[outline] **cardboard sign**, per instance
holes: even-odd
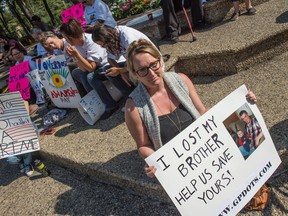
[[[80,100],[78,108],[79,113],[88,124],[93,125],[95,124],[105,111],[105,105],[102,101],[98,94],[95,90],[92,90]],[[111,83],[107,80],[103,82],[104,84],[111,96],[115,101],[119,101],[122,96],[122,93]]]
[[[80,100],[78,108],[78,110],[80,114],[87,123],[91,125],[94,125],[99,118],[101,117],[105,110],[105,105],[101,100],[98,94],[95,90],[92,90]]]
[[[29,81],[26,75],[30,70],[29,67],[29,63],[30,62],[26,61],[12,67],[10,67],[10,71],[8,84],[9,88],[9,92],[12,92],[19,91],[23,99],[26,100],[30,99],[30,92]]]
[[[195,212],[199,215],[236,215],[254,195],[273,173],[281,162],[279,157],[261,114],[256,105],[248,103],[245,97],[248,89],[243,85],[224,99],[157,151],[148,157],[146,161],[150,166],[153,165],[157,168],[156,175],[161,184],[166,191],[177,208],[182,215],[190,215]],[[239,113],[244,109],[254,122],[258,121],[260,127],[262,131],[261,139],[257,142],[252,141],[251,135],[247,136],[248,145],[245,152],[237,134],[240,130],[247,135],[246,124],[241,118]]]
[[[71,75],[64,55],[59,55],[51,58],[38,59],[37,63],[38,71],[41,80],[47,93],[56,107],[63,108],[77,108],[78,104],[81,99],[81,97]]]
[[[69,18],[73,17],[79,20],[82,26],[85,26],[86,24],[86,22],[84,18],[84,11],[82,3],[79,3],[61,12],[61,14],[62,22],[64,23],[68,22]]]
[[[36,133],[35,129],[27,112],[22,98],[18,91],[11,93],[0,94],[0,143],[0,159],[12,156],[40,150],[39,142]]]
[[[36,95],[36,104],[44,104],[45,102],[45,97],[44,93],[42,89],[44,88],[43,83],[42,83],[38,73],[38,69],[34,69],[36,70],[31,71],[25,75],[27,76],[34,91]]]

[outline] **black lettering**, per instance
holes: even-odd
[[[157,158],[157,162],[161,161],[164,166],[165,166],[163,170],[164,171],[171,165],[166,165],[166,164],[163,159],[164,155],[162,155],[158,160]]]
[[[192,158],[190,155],[186,160],[187,166],[188,164],[193,171],[195,166],[196,169],[198,167],[197,164],[196,165],[193,161],[192,163]]]
[[[211,137],[219,149],[221,147],[217,144],[221,144],[223,147],[224,143],[218,140],[218,136],[216,133],[211,136]]]
[[[178,170],[183,177],[184,177],[188,174],[188,170],[185,166],[184,168],[184,164],[180,164],[178,167]]]
[[[180,156],[174,147],[173,149],[178,158],[180,158],[183,154],[183,152]]]

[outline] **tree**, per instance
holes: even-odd
[[[3,31],[5,28],[6,31],[4,32],[9,32],[7,33],[11,34],[11,32],[7,23],[8,23],[3,13],[2,7],[0,7],[0,19],[2,24],[4,28]]]
[[[30,35],[29,29],[30,29],[22,18],[20,14],[17,9],[15,2],[16,1],[10,0],[12,1],[8,0],[6,2],[11,12],[16,18],[20,24],[27,35]]]
[[[31,15],[32,13],[28,11],[26,3],[22,0],[16,0],[16,2],[22,12],[27,19],[31,24],[32,25],[31,19]]]
[[[55,21],[55,18],[50,9],[48,4],[46,0],[42,0],[45,8],[50,18],[53,25],[54,27],[56,23]]]

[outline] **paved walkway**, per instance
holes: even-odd
[[[254,17],[242,16],[234,23],[224,23],[209,30],[197,33],[198,39],[195,43],[180,42],[176,44],[161,44],[161,51],[172,55],[166,67],[174,67],[178,71],[183,71],[193,75],[200,71],[218,54],[223,54],[224,61],[215,61],[215,68],[220,68],[219,73],[225,68],[230,56],[233,54],[235,63],[239,53],[260,56],[264,52],[270,52],[263,58],[256,57],[256,61],[243,58],[247,64],[246,71],[243,66],[238,73],[228,71],[220,76],[191,76],[199,94],[207,107],[211,107],[235,89],[244,83],[258,95],[257,104],[265,120],[277,149],[281,157],[285,158],[287,154],[288,132],[287,94],[288,84],[287,80],[288,52],[283,53],[283,49],[287,49],[287,43],[283,42],[274,49],[266,51],[263,47],[263,40],[271,48],[269,38],[275,38],[277,33],[285,32],[288,28],[288,0],[272,0],[257,7],[258,13]],[[93,127],[87,124],[76,110],[70,110],[67,118],[54,126],[58,129],[54,135],[40,137],[41,149],[40,155],[56,164],[67,167],[76,172],[80,172],[82,176],[87,174],[93,179],[122,187],[127,191],[160,199],[167,197],[158,183],[154,180],[148,179],[143,172],[144,163],[137,154],[136,147],[125,125],[123,113],[119,110],[107,120],[97,122]],[[130,208],[120,212],[119,203],[109,195],[101,193],[88,193],[89,189],[85,189],[80,186],[84,181],[76,181],[70,182],[69,178],[73,178],[73,175],[61,176],[62,171],[54,170],[52,165],[52,173],[51,177],[30,182],[25,178],[10,177],[9,181],[4,180],[2,172],[7,172],[8,168],[0,160],[1,182],[0,194],[5,194],[1,200],[5,204],[5,215],[11,211],[14,216],[19,213],[17,209],[23,208],[23,203],[19,201],[19,196],[23,201],[31,189],[36,187],[35,195],[29,196],[29,200],[39,203],[39,197],[49,203],[49,207],[42,203],[36,207],[31,204],[24,207],[27,211],[19,212],[30,214],[82,214],[73,209],[77,207],[83,210],[83,214],[106,215],[141,215],[141,213],[133,212],[133,208],[143,208],[143,215],[176,215],[173,206],[168,207],[164,214],[146,210],[146,207],[141,201],[150,203],[154,207],[162,208],[160,202],[143,198],[136,201],[124,200],[121,206]],[[263,212],[253,213],[245,215],[287,215],[288,197],[287,173],[271,180],[273,191],[270,206]],[[66,211],[58,211],[58,205],[63,199]],[[103,207],[106,211],[98,214],[94,205]],[[287,169],[287,161],[278,169],[277,173]],[[77,193],[67,193],[72,184],[76,188]],[[111,205],[105,205],[97,201],[102,198]],[[41,124],[42,120],[35,115],[36,123]],[[188,39],[191,35],[181,35],[181,39]],[[78,197],[82,198],[78,205],[74,200]],[[259,44],[261,53],[254,52]],[[122,196],[123,190],[119,195],[115,188],[116,196]],[[116,211],[107,211],[108,206]],[[199,63],[195,63],[200,70],[193,66],[194,61]],[[87,200],[80,192],[87,194]],[[261,59],[265,63],[257,64]],[[210,63],[209,71],[213,71]],[[109,190],[107,185],[107,190],[113,193],[113,189]],[[28,186],[25,190],[20,188],[25,188],[24,184]],[[199,60],[203,60],[202,67]],[[87,205],[86,212],[83,206]],[[96,190],[93,186],[91,190]]]
[[[17,168],[6,164],[0,159],[0,190],[1,214],[6,215],[91,215],[104,216],[113,215],[117,216],[154,215],[168,216],[173,215],[179,215],[173,204],[162,202],[158,199],[153,199],[137,195],[133,191],[127,184],[124,189],[93,181],[84,174],[76,174],[47,162],[46,164],[52,172],[50,177],[42,178],[37,174],[29,179],[24,176],[17,176]],[[85,125],[76,112],[72,112],[62,124],[57,126],[58,132],[53,136],[47,136],[40,139],[43,151],[50,154],[51,159],[58,157],[60,161],[53,161],[59,163],[63,157],[69,158],[71,163],[82,163],[77,166],[85,172],[88,166],[96,168],[100,171],[132,179],[143,185],[151,180],[142,175],[142,162],[135,151],[135,147],[126,130],[121,112],[116,113],[108,122],[104,134],[100,128],[104,127],[105,122],[99,122],[95,127],[85,126],[79,128],[75,125]],[[283,159],[283,163],[276,173],[280,173],[288,167],[288,159],[287,144],[288,140],[287,91],[287,83],[288,51],[268,62],[231,76],[216,78],[199,78],[194,81],[199,92],[204,101],[210,106],[244,82],[255,91],[259,98],[258,105],[270,130],[273,140]],[[270,202],[266,210],[261,212],[243,212],[238,215],[253,216],[287,215],[288,197],[288,171],[270,180],[272,190]],[[112,119],[116,119],[116,123],[111,123]],[[74,131],[68,133],[69,128]],[[212,93],[212,95],[205,94],[207,92]],[[257,88],[254,83],[259,83]]]

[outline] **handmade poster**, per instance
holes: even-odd
[[[36,70],[31,71],[28,73],[26,75],[29,80],[32,87],[36,95],[36,104],[44,104],[45,102],[45,97],[44,93],[42,89],[44,88],[43,83],[42,83],[38,73],[38,69],[34,69]]]
[[[9,157],[14,155],[18,155],[26,153],[40,150],[39,142],[36,133],[35,129],[28,114],[26,109],[22,98],[19,92],[14,92],[10,93],[0,94],[0,159]]]
[[[19,91],[23,99],[26,100],[30,99],[30,92],[29,81],[26,75],[30,70],[28,61],[26,61],[12,67],[10,67],[10,71],[8,84],[9,88],[9,92],[12,92]]]
[[[37,60],[38,71],[40,78],[45,90],[54,104],[56,106],[60,108],[77,108],[81,97],[71,75],[64,55],[59,55],[51,58],[45,58]]]
[[[157,170],[155,174],[157,178],[181,214],[182,215],[190,215],[195,213],[202,216],[209,215],[236,215],[254,195],[273,173],[281,162],[263,118],[256,105],[248,103],[245,97],[248,89],[243,85],[229,95],[170,141],[147,158],[146,161],[150,166],[154,165]],[[246,125],[252,122],[257,126],[258,132],[255,140],[252,134],[246,132]],[[239,132],[242,131],[243,135]]]
[[[95,90],[92,90],[80,100],[78,108],[79,113],[88,124],[93,125],[98,121],[104,112],[105,110],[105,105],[102,101],[98,94]],[[122,95],[122,94],[112,83],[107,80],[102,82],[104,83],[104,84],[111,96],[115,101],[119,101],[121,99]]]
[[[86,22],[84,18],[84,9],[82,3],[79,3],[61,12],[61,14],[62,22],[64,23],[68,22],[69,18],[73,17],[79,20],[82,26],[85,26],[86,24]]]
[[[101,100],[98,94],[95,90],[92,90],[80,100],[78,107],[78,110],[80,114],[87,123],[91,125],[94,125],[99,118],[101,117],[105,110],[105,105]]]

